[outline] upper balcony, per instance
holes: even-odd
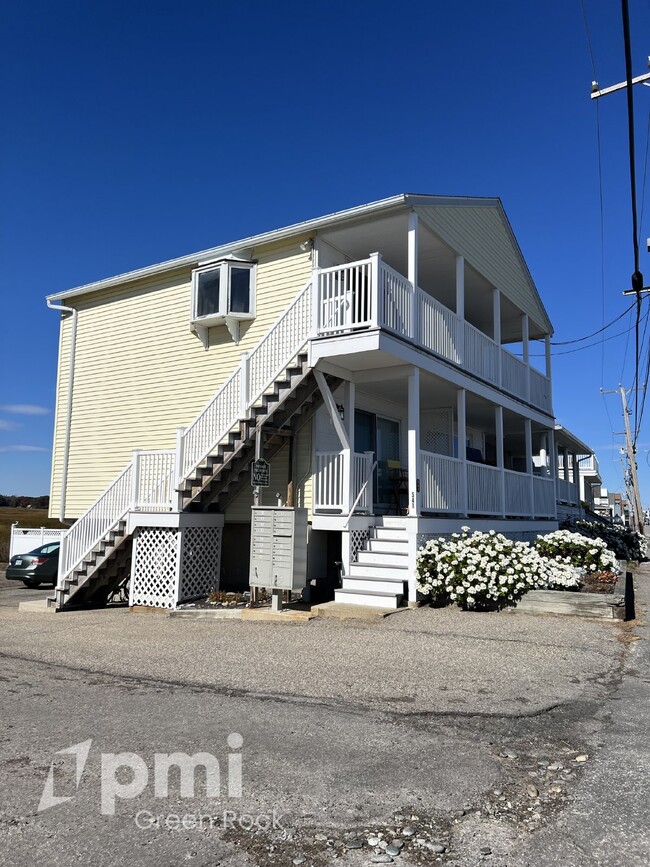
[[[466,316],[455,312],[384,262],[380,254],[374,252],[366,259],[332,267],[314,269],[314,288],[313,331],[317,338],[331,338],[343,335],[352,335],[372,329],[381,329],[456,366],[489,384],[547,413],[552,414],[551,378],[529,365],[527,318],[521,314],[523,361],[502,346],[500,340],[501,327],[500,294],[493,289],[491,300],[494,335],[490,336],[470,322]],[[549,370],[548,341],[545,354]]]

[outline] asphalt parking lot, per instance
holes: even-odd
[[[456,609],[403,611],[378,622],[317,620],[284,624],[236,621],[188,621],[116,608],[63,614],[26,614],[17,610],[18,600],[47,596],[49,589],[29,590],[0,579],[0,685],[4,722],[0,806],[1,864],[291,864],[295,857],[306,864],[369,863],[373,851],[348,849],[349,835],[399,834],[410,821],[416,834],[394,862],[457,864],[645,864],[648,840],[647,806],[617,817],[617,807],[647,765],[641,745],[649,732],[639,703],[648,699],[644,627],[549,616],[464,613]],[[206,809],[206,791],[181,799],[178,779],[162,801],[147,787],[135,799],[119,798],[114,817],[101,813],[101,755],[122,752],[138,754],[149,767],[156,753],[209,751],[227,760],[229,733],[242,734],[243,792],[234,807],[254,815],[282,813],[283,830],[137,828],[134,817],[143,810],[157,816]],[[92,740],[84,777],[76,788],[68,776],[70,755],[56,752]],[[57,786],[71,800],[37,811],[51,762],[57,770]],[[622,747],[638,769],[630,776],[620,765]],[[606,823],[597,811],[600,800],[609,803]],[[434,853],[427,844],[447,847],[444,854]],[[580,803],[584,817],[573,826]],[[534,784],[538,798],[526,793]]]

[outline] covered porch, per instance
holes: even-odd
[[[500,405],[484,395],[456,385],[415,366],[403,365],[359,374],[354,381],[347,380],[319,412],[314,429],[313,526],[318,526],[321,518],[340,517],[348,521],[351,515],[393,515],[424,518],[506,518],[555,520],[556,514],[556,481],[550,456],[555,448],[552,422],[514,410],[512,401]]]

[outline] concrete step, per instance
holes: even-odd
[[[407,558],[404,558],[403,566],[370,564],[354,563],[350,564],[349,573],[349,577],[371,577],[377,579],[385,579],[397,581],[407,581],[408,575]]]
[[[358,552],[357,559],[359,564],[371,564],[383,566],[400,566],[407,569],[408,556],[406,550],[402,553],[392,553],[361,550]]]
[[[337,589],[335,592],[335,602],[357,605],[394,609],[400,607],[401,600],[401,596],[393,593],[386,593],[367,591],[361,592],[353,590]]]
[[[377,517],[375,527],[378,528],[397,528],[405,530],[407,525],[407,519],[401,516],[395,516],[385,515]]]
[[[372,576],[347,576],[342,579],[343,589],[366,593],[370,590],[384,594],[390,594],[403,595],[404,591],[404,579],[396,580],[387,578],[383,579]]]

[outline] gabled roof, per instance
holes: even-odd
[[[49,295],[48,301],[62,301],[136,280],[142,279],[224,256],[237,249],[256,247],[315,232],[321,229],[393,210],[415,208],[425,224],[446,243],[507,296],[536,323],[552,334],[552,327],[499,198],[475,198],[401,194],[214,247]]]

